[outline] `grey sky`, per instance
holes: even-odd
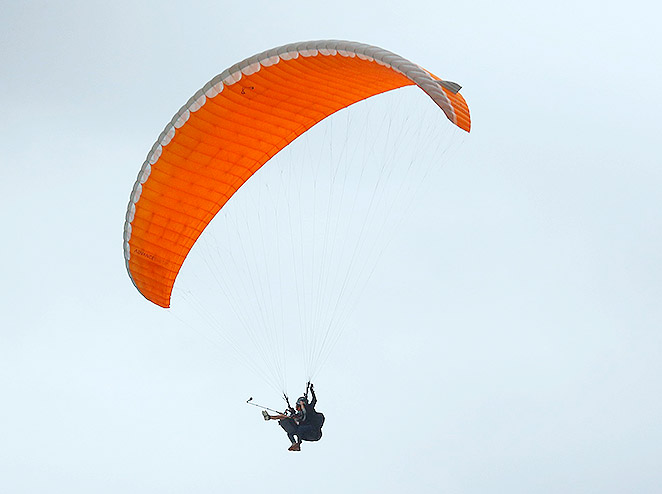
[[[0,491],[10,493],[288,491],[315,482],[315,492],[651,492],[662,491],[662,400],[659,393],[662,314],[662,174],[659,155],[661,8],[651,2],[486,2],[319,3],[237,2],[7,2],[0,3],[1,198],[3,231],[0,297]],[[384,47],[462,85],[472,113],[473,131],[435,179],[434,188],[415,203],[406,226],[387,251],[333,358],[316,383],[326,420],[324,440],[292,456],[282,433],[243,403],[254,391],[254,377],[138,294],[127,276],[122,255],[122,226],[131,186],[152,143],[177,109],[210,78],[236,62],[265,49],[295,41],[326,38],[356,40]]]

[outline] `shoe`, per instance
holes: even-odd
[[[292,451],[300,451],[300,443],[296,443],[292,445],[291,450]]]
[[[288,451],[295,451],[298,449],[294,449],[298,446],[296,445],[298,444],[294,443],[288,448]]]

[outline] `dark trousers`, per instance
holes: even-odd
[[[293,419],[279,419],[279,424],[285,431],[288,437],[292,443],[299,442],[303,440],[308,441],[316,441],[320,439],[322,434],[320,429],[308,424],[298,425],[296,424]],[[298,439],[298,441],[295,439],[295,435]]]
[[[284,430],[287,434],[288,437],[293,444],[296,442],[295,435],[297,435],[298,427],[294,420],[290,418],[284,419],[279,420],[279,424]]]

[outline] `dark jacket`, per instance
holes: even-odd
[[[315,410],[315,407],[317,403],[317,399],[314,390],[311,389],[312,399],[310,403],[305,405],[305,423],[312,426],[314,428],[320,430],[320,436],[321,434],[321,429],[324,423],[325,418],[323,414]]]

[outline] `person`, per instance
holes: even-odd
[[[322,435],[322,429],[325,419],[324,415],[321,413],[316,411],[315,407],[317,403],[317,398],[315,393],[313,384],[309,382],[307,386],[307,390],[302,401],[302,406],[305,416],[305,423],[306,429],[301,431],[304,440],[309,441],[317,441],[321,439]],[[307,401],[308,389],[313,397],[309,404],[308,399]]]
[[[317,400],[312,383],[308,383],[306,393],[296,401],[294,410],[288,403],[288,409],[286,414],[270,415],[264,410],[263,413],[265,420],[278,420],[278,423],[286,433],[291,443],[288,451],[300,451],[302,441],[318,441],[322,436],[322,428],[325,418],[323,414],[315,410]],[[309,403],[307,398],[308,390],[310,390],[313,400]]]

